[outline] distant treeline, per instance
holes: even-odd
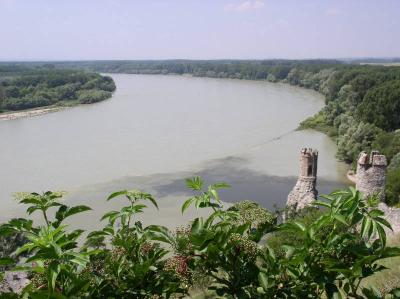
[[[335,60],[206,60],[199,61],[191,60],[144,61],[99,61],[55,62],[46,67],[61,69],[77,68],[89,71],[112,73],[153,74],[189,74],[202,77],[228,78],[254,80],[263,80],[271,82],[282,82],[315,90],[326,96],[326,106],[316,115],[306,120],[301,124],[301,128],[312,128],[320,130],[335,138],[338,145],[338,157],[348,163],[354,163],[360,151],[376,149],[385,154],[390,162],[387,185],[387,202],[392,203],[398,203],[400,199],[400,66],[359,65],[358,62],[371,62],[386,63],[386,60],[369,60],[363,59],[354,63]],[[44,63],[29,63],[30,67],[38,67]]]
[[[113,79],[107,76],[102,76],[96,73],[79,70],[56,69],[50,65],[39,66],[8,64],[0,64],[0,111],[12,111],[54,105],[62,105],[87,104],[97,102],[111,97],[111,93],[116,89]]]

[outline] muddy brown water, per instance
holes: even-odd
[[[1,220],[23,215],[24,209],[16,204],[12,197],[13,192],[28,191],[65,190],[69,192],[65,200],[69,204],[87,204],[95,209],[91,212],[71,219],[74,226],[97,227],[100,216],[108,210],[118,208],[123,200],[105,203],[106,196],[114,191],[127,188],[139,188],[153,193],[160,203],[160,210],[149,209],[141,218],[146,222],[153,222],[171,226],[181,225],[195,214],[193,210],[183,217],[178,209],[185,198],[190,195],[185,188],[184,178],[200,174],[207,182],[226,181],[233,187],[221,193],[222,199],[227,202],[249,199],[259,202],[267,208],[284,205],[287,194],[295,183],[298,170],[298,155],[301,147],[314,147],[320,150],[318,185],[321,194],[348,184],[345,176],[347,167],[335,159],[336,145],[327,136],[311,130],[294,131],[300,122],[320,110],[324,104],[323,97],[316,92],[283,84],[240,80],[197,78],[182,76],[167,76],[112,74],[118,88],[112,99],[96,104],[76,107],[41,116],[0,122],[0,195],[2,206]]]

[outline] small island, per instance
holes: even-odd
[[[103,76],[98,73],[79,70],[61,69],[56,69],[52,64],[45,64],[37,66],[30,66],[14,64],[8,64],[6,65],[0,65],[0,120],[7,120],[24,117],[39,115],[59,110],[65,107],[69,107],[81,104],[90,104],[105,100],[111,97],[116,88],[115,84],[112,78],[108,76]]]

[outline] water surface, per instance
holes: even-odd
[[[21,215],[21,208],[16,208],[11,196],[14,191],[66,190],[70,192],[68,199],[70,204],[87,204],[95,208],[90,217],[95,220],[107,209],[114,208],[113,204],[103,203],[106,195],[118,189],[131,188],[143,188],[154,193],[160,199],[161,207],[160,212],[151,211],[147,216],[163,224],[177,223],[175,209],[186,196],[183,180],[186,176],[203,175],[208,181],[223,180],[233,184],[232,189],[223,193],[224,200],[231,202],[243,199],[254,199],[270,209],[274,203],[282,205],[296,178],[298,171],[298,155],[301,147],[314,147],[320,150],[319,171],[319,190],[326,192],[345,183],[344,174],[345,166],[335,160],[336,145],[324,135],[314,131],[295,131],[300,121],[320,110],[324,102],[322,96],[312,91],[280,84],[253,81],[166,76],[112,74],[118,88],[112,99],[96,104],[77,107],[38,117],[0,122],[0,145],[2,152],[0,159],[0,196],[2,203],[2,219],[9,217]],[[88,225],[88,218],[82,217],[77,220]]]

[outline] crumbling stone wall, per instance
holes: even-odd
[[[386,175],[387,161],[385,156],[380,154],[376,151],[372,151],[370,155],[364,152],[360,153],[357,163],[356,180],[356,189],[363,193],[367,196],[372,195],[377,195],[383,201],[385,197],[385,189]]]
[[[385,228],[387,234],[390,236],[400,233],[400,208],[388,207],[383,201],[385,198],[385,187],[386,179],[387,161],[385,156],[374,150],[370,155],[364,152],[360,153],[357,163],[356,182],[356,189],[362,192],[367,196],[372,195],[377,195],[382,202],[377,207],[385,213],[385,217],[392,226],[392,230]]]
[[[318,192],[316,188],[317,177],[317,173],[318,151],[308,148],[310,149],[303,148],[300,153],[300,171],[298,179],[296,184],[291,192],[289,193],[287,201],[287,207],[291,210],[299,211],[305,207],[311,205],[313,201],[317,199]]]

